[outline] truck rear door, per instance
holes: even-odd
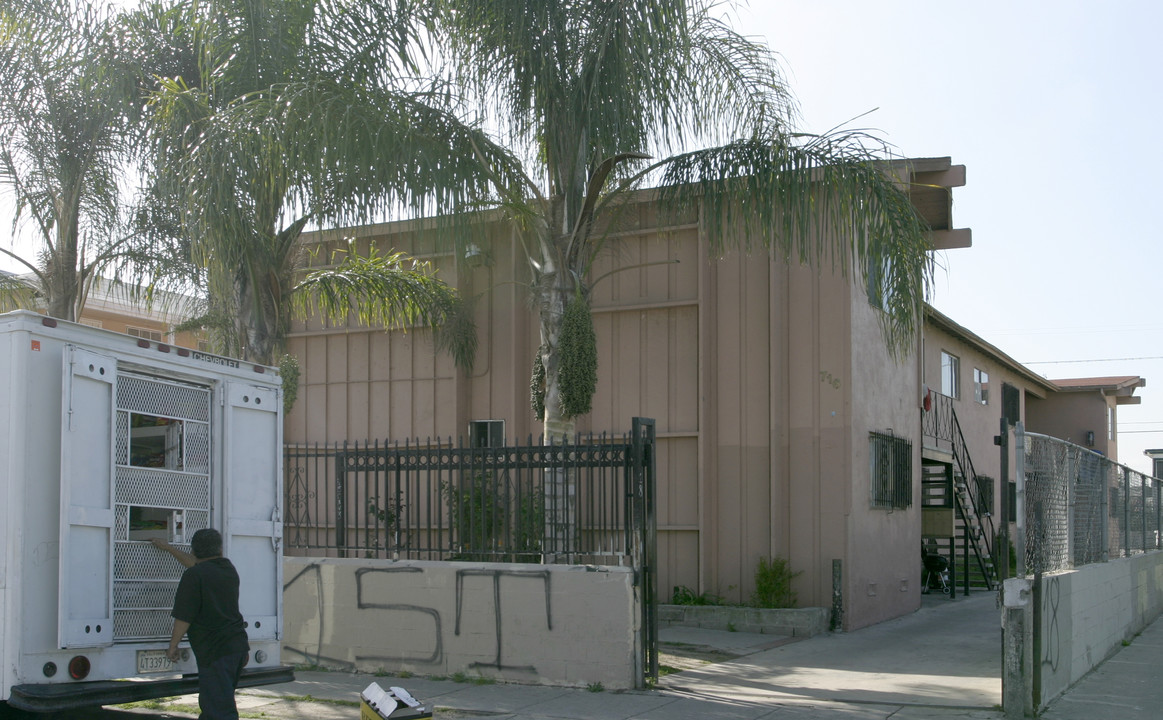
[[[60,647],[97,647],[113,644],[112,546],[115,520],[113,475],[116,365],[114,358],[71,345],[63,353],[63,377],[61,440],[61,518],[59,546],[58,640]]]
[[[282,500],[281,477],[282,454],[281,397],[275,388],[228,381],[225,389],[226,395],[223,434],[224,483],[223,487],[225,523],[223,529],[226,554],[236,566],[242,581],[240,591],[240,609],[248,625],[248,634],[252,639],[279,640],[282,594]]]

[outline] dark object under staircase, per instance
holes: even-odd
[[[937,553],[949,559],[952,583],[968,593],[971,587],[993,589],[998,581],[994,555],[995,525],[993,519],[994,480],[976,473],[950,397],[935,394],[929,410],[924,412],[922,425],[925,440],[936,441],[935,451],[923,451],[922,478],[923,547],[928,554]]]

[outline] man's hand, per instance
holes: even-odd
[[[150,542],[157,548],[163,550],[170,550],[170,545],[165,539],[154,537],[155,538],[150,538]]]
[[[180,660],[181,654],[179,648],[175,647],[169,647],[166,651],[166,657],[171,661],[176,663]]]

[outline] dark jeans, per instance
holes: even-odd
[[[204,666],[199,662],[199,706],[201,711],[200,720],[238,720],[239,717],[235,702],[235,692],[240,674],[246,662],[248,653],[243,652],[223,656]]]

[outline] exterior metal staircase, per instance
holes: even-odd
[[[996,529],[991,510],[993,480],[976,473],[950,397],[935,394],[929,410],[924,412],[922,424],[924,439],[937,442],[932,452],[927,446],[922,461],[922,537],[928,552],[936,552],[949,559],[952,585],[960,583],[966,593],[973,587],[993,589],[998,581],[993,548]]]

